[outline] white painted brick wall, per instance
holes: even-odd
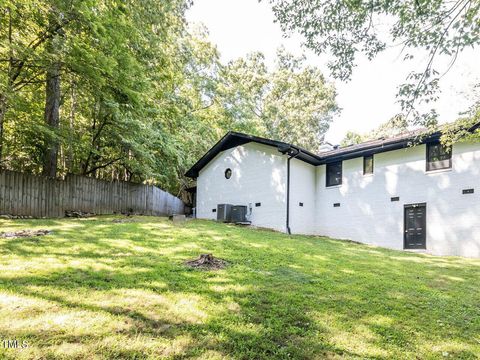
[[[309,164],[296,159],[291,159],[290,184],[290,228],[292,233],[299,234],[315,234],[315,227],[316,192],[316,168]],[[303,203],[303,207],[298,206],[301,201]]]
[[[315,167],[295,159],[291,160],[291,193],[290,226],[293,233],[326,235],[335,238],[343,238],[396,249],[403,249],[404,204],[427,203],[427,251],[435,254],[480,257],[480,144],[460,143],[453,146],[452,170],[426,173],[425,168],[426,145],[374,155],[374,174],[363,176],[363,157],[343,161],[343,184],[338,187],[325,188],[325,165]],[[216,214],[211,211],[220,203],[246,205],[261,202],[261,207],[253,207],[252,224],[285,232],[286,210],[286,156],[279,154],[275,148],[255,143],[249,143],[220,153],[201,171],[197,180],[197,214],[199,218],[216,219]],[[227,167],[233,170],[232,179],[225,179],[224,172]],[[463,195],[462,189],[475,188],[475,194]],[[399,196],[401,201],[391,202],[390,197]],[[335,202],[342,203],[339,208],[332,207]],[[303,202],[304,206],[300,207],[298,202]]]
[[[325,165],[317,167],[317,204],[316,219],[317,233],[337,238],[343,238],[396,249],[403,249],[404,204],[427,202],[427,251],[434,254],[480,257],[480,189],[479,185],[480,167],[480,144],[454,144],[452,156],[453,165],[451,170],[427,173],[425,169],[426,145],[406,149],[376,154],[374,158],[374,175],[363,176],[363,158],[356,158],[343,162],[343,185],[329,189],[325,187]],[[475,194],[463,195],[462,189],[475,188]],[[401,197],[399,202],[391,202],[390,198],[396,196]],[[342,203],[339,208],[332,207],[335,202]]]
[[[253,208],[251,220],[253,225],[266,227],[285,232],[286,214],[286,157],[281,155],[276,148],[255,143],[247,143],[247,144],[221,152],[205,167],[201,170],[197,182],[197,218],[216,219],[216,214],[211,211],[220,203],[229,203],[235,205],[247,205],[252,202]],[[229,180],[225,178],[224,173],[227,168],[232,168],[232,176]],[[261,203],[261,207],[254,207],[257,202]]]

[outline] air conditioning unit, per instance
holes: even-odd
[[[231,221],[234,223],[243,223],[247,222],[246,216],[247,214],[247,206],[241,205],[236,205],[231,207]]]
[[[218,204],[217,207],[217,221],[224,222],[231,222],[231,212],[233,205],[229,204]]]

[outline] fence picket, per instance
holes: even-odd
[[[168,215],[184,213],[184,203],[179,199],[155,186],[118,181],[111,182],[70,174],[63,180],[55,179],[7,170],[0,170],[0,214],[17,216],[44,217],[63,217],[66,211],[80,211],[101,214],[107,214],[127,212],[131,210],[136,213],[147,215]]]

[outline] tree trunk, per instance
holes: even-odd
[[[4,126],[5,118],[8,106],[7,101],[8,91],[11,91],[12,77],[13,51],[13,47],[12,45],[13,41],[12,34],[12,16],[10,7],[7,7],[8,17],[8,38],[9,56],[7,76],[8,78],[8,82],[6,91],[2,94],[0,94],[0,168],[3,166],[2,161],[3,163],[4,130]]]
[[[68,151],[66,164],[67,172],[74,173],[74,148],[73,150],[74,144],[74,128],[75,124],[76,106],[76,97],[75,84],[72,80],[71,89],[71,93],[70,97],[71,99],[70,120],[69,124],[68,147]]]
[[[44,117],[46,125],[51,132],[47,137],[44,150],[43,169],[43,175],[51,177],[55,177],[57,173],[57,163],[59,143],[56,132],[59,126],[59,111],[61,94],[60,89],[60,77],[61,65],[59,58],[63,41],[63,32],[59,30],[59,33],[51,38],[47,43],[46,48],[48,55],[51,56],[51,63],[47,66],[46,77],[45,108]],[[49,20],[50,25],[54,28],[58,27],[59,14],[52,8],[51,16]]]
[[[60,62],[55,62],[47,68],[46,79],[46,92],[45,111],[44,116],[46,124],[50,129],[55,132],[59,126],[60,87]],[[43,175],[52,177],[56,176],[57,171],[58,141],[56,136],[49,136],[46,146],[44,156]]]
[[[0,167],[2,167],[3,155],[4,134],[4,122],[5,116],[7,109],[7,102],[6,95],[2,94],[1,96],[0,94]]]

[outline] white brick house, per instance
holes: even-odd
[[[428,136],[415,146],[411,146],[412,133],[390,139],[374,141],[315,154],[293,145],[230,131],[185,174],[197,180],[197,192],[196,213],[198,218],[216,219],[217,204],[250,205],[252,210],[249,219],[254,225],[291,233],[323,235],[396,249],[421,249],[433,254],[480,257],[480,143],[457,143],[448,152],[438,143],[439,133]]]

